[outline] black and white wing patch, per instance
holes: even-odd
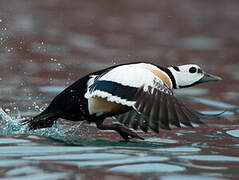
[[[134,87],[126,86],[116,82],[103,80],[98,80],[90,86],[88,92],[90,94],[95,94],[93,95],[99,97],[103,98],[107,98],[107,100],[111,102],[115,102],[124,105],[131,106],[136,102],[134,102],[131,100],[133,96],[134,96],[138,89]]]

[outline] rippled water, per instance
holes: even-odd
[[[118,1],[113,3],[109,0],[95,1],[67,1],[59,0],[31,2],[26,0],[19,1],[15,0],[0,1],[0,178],[9,179],[106,179],[154,179],[167,180],[182,179],[209,180],[238,179],[239,155],[239,88],[238,84],[239,54],[239,24],[238,1],[216,1],[218,2],[191,1],[187,0],[182,3],[176,0],[170,1],[151,1],[135,0],[124,2]],[[201,126],[194,128],[176,128],[171,131],[161,130],[159,134],[138,132],[141,136],[146,137],[144,141],[138,140],[124,141],[114,132],[105,132],[97,130],[94,125],[80,124],[61,120],[51,128],[33,131],[29,132],[24,126],[20,126],[19,121],[26,117],[33,116],[42,111],[56,94],[85,74],[118,63],[133,62],[135,61],[149,61],[164,66],[189,63],[195,63],[200,65],[207,71],[222,77],[223,81],[216,83],[210,83],[191,88],[180,90],[175,93],[184,97],[196,109],[206,113],[216,114],[226,110],[224,114],[217,118],[205,121],[209,126]]]

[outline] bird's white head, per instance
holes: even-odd
[[[221,78],[217,76],[212,75],[205,72],[197,65],[193,64],[187,64],[189,65],[185,65],[170,67],[168,68],[171,72],[175,80],[176,87],[174,88],[181,88],[188,87],[201,83],[213,81],[217,81],[221,80]]]

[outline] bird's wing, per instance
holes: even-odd
[[[119,67],[115,70],[113,69],[104,75],[98,78],[92,83],[90,85],[85,96],[87,98],[94,97],[98,97],[105,98],[109,101],[132,107],[135,110],[119,116],[119,121],[125,125],[129,125],[135,129],[139,128],[146,132],[147,132],[149,128],[158,133],[159,128],[170,129],[170,124],[180,127],[181,123],[188,126],[192,126],[191,122],[202,124],[201,120],[200,114],[189,108],[185,106],[182,101],[175,97],[171,89],[157,76],[153,73],[147,69],[133,68],[134,67],[127,69],[125,66],[125,69]]]
[[[144,87],[139,88],[132,98],[131,100],[136,102],[133,106],[134,110],[128,112],[120,115],[116,116],[119,121],[127,126],[131,126],[132,128],[136,130],[139,128],[145,132],[147,132],[149,128],[156,132],[159,132],[159,128],[166,129],[170,129],[170,124],[181,128],[181,124],[192,127],[191,123],[204,124],[201,120],[208,117],[186,106],[181,100],[174,96],[170,89],[162,91],[161,85],[156,83],[154,86],[149,86],[147,91],[144,90]]]
[[[141,114],[148,119],[148,123],[144,125],[150,127],[153,131],[157,132],[159,131],[159,127],[163,129],[170,129],[170,124],[179,127],[183,124],[187,126],[192,126],[191,122],[199,124],[203,124],[201,120],[203,117],[203,115],[193,110],[188,107],[179,99],[174,96],[172,92],[170,94],[166,91],[161,91],[161,85],[160,84],[153,86],[149,86],[146,92],[143,87],[139,88],[133,99],[136,103],[133,106],[136,111]],[[144,128],[147,129],[149,128]]]

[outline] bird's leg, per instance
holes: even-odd
[[[126,140],[129,140],[131,138],[136,138],[144,140],[145,139],[139,136],[139,135],[128,128],[120,124],[108,124],[110,125],[103,124],[103,121],[97,121],[95,122],[97,126],[97,128],[98,128],[102,130],[114,130],[118,132],[121,136],[122,137]]]

